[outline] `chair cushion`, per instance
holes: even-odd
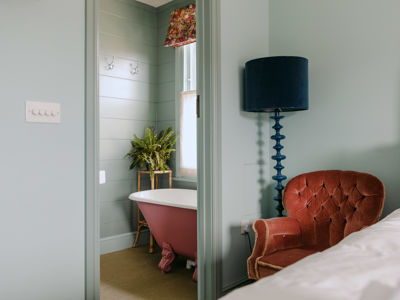
[[[319,252],[318,250],[309,248],[293,248],[291,249],[281,250],[260,258],[256,263],[261,267],[267,267],[278,270],[282,269],[288,266],[309,255]]]

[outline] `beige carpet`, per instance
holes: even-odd
[[[177,257],[172,266],[172,270],[169,274],[164,274],[158,269],[157,265],[161,257],[161,250],[157,248],[154,254],[148,254],[148,246],[141,246],[107,254],[101,256],[100,262],[101,270],[101,276],[100,296],[101,300],[154,300],[163,299],[174,300],[185,299],[183,300],[197,299],[197,284],[191,280],[194,269],[188,270],[185,268],[186,264],[186,259],[182,257]]]

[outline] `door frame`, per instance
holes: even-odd
[[[221,294],[221,176],[221,148],[220,141],[221,133],[220,119],[221,113],[220,100],[220,55],[219,0],[197,0],[197,81],[198,92],[200,96],[200,117],[197,124],[198,128],[197,138],[198,150],[198,212],[197,225],[198,249],[197,253],[198,263],[198,299],[217,299]],[[98,91],[98,0],[85,0],[86,28],[85,51],[85,197],[85,296],[87,300],[100,299],[100,218],[98,197],[99,193],[98,173],[99,169],[99,114]]]
[[[99,112],[98,89],[98,36],[97,0],[85,0],[85,201],[85,299],[90,300],[95,300],[100,299],[100,207],[98,199],[99,191],[98,177],[99,163]]]
[[[199,272],[198,293],[198,299],[215,299],[222,294],[221,281],[221,255],[222,251],[221,224],[221,144],[220,146],[221,136],[220,73],[220,26],[219,22],[220,10],[220,0],[197,0],[197,13],[196,18],[198,23],[196,39],[199,41],[197,47],[197,85],[200,98],[200,117],[197,124],[198,182],[198,257],[199,261],[198,268]]]

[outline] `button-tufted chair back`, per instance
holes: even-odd
[[[290,217],[296,218],[300,223],[304,245],[317,247],[323,249],[327,248],[337,243],[352,232],[357,231],[378,221],[382,211],[385,194],[383,183],[377,178],[369,174],[350,171],[328,170],[302,174],[289,181],[285,189],[283,202],[288,215]]]

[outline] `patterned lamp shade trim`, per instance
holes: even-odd
[[[171,13],[170,24],[168,30],[166,39],[163,46],[170,47],[174,47],[174,48],[186,45],[191,43],[196,42],[196,4],[191,4],[184,7],[176,10]]]

